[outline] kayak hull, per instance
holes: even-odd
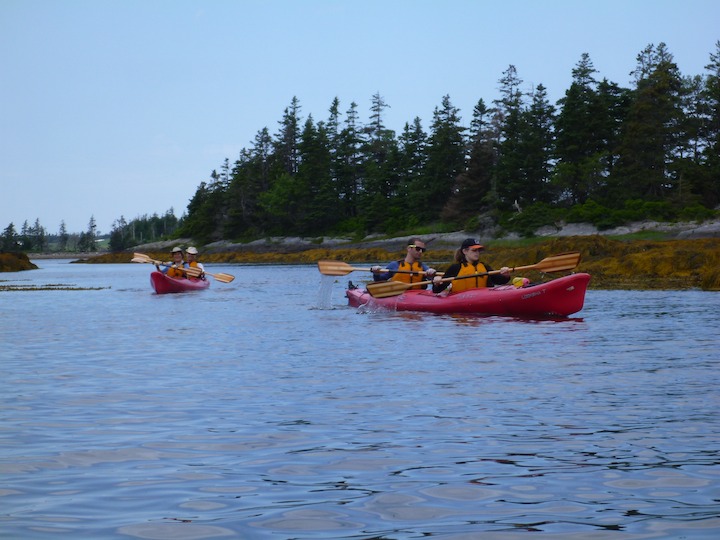
[[[170,277],[160,272],[155,271],[151,273],[150,278],[152,289],[158,294],[179,293],[207,289],[210,284],[209,280],[190,278],[176,278]]]
[[[549,281],[519,288],[509,285],[487,288],[473,289],[445,296],[433,294],[430,290],[409,290],[398,296],[382,298],[374,298],[365,290],[358,288],[345,291],[349,305],[355,307],[366,306],[401,311],[413,311],[446,314],[474,314],[522,317],[565,317],[578,312],[583,308],[585,295],[591,276],[586,273],[577,273]]]

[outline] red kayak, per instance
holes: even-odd
[[[537,317],[568,316],[581,310],[583,306],[586,290],[591,277],[588,273],[576,273],[543,283],[533,284],[518,288],[512,285],[473,289],[445,296],[433,294],[430,290],[408,290],[397,296],[374,298],[367,291],[360,288],[346,290],[349,305],[355,307],[365,306],[382,308],[400,311],[414,311],[444,314],[475,314],[523,317]]]
[[[208,288],[210,284],[209,280],[190,278],[177,278],[169,277],[161,272],[155,271],[150,274],[151,285],[157,294],[177,293],[190,291],[201,290]]]

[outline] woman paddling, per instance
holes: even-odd
[[[492,270],[490,266],[479,261],[480,253],[484,250],[484,246],[480,244],[474,239],[468,237],[462,244],[455,254],[456,263],[452,264],[445,273],[443,277],[437,276],[433,279],[433,292],[438,293],[443,291],[450,285],[453,293],[464,291],[469,289],[486,287],[490,285],[502,285],[508,283],[510,279],[510,268],[502,267],[499,274],[474,276],[450,281],[440,281],[449,278],[463,278],[463,276],[471,276],[475,274],[483,274]]]

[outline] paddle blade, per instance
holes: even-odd
[[[569,252],[551,256],[544,259],[535,265],[534,265],[537,270],[548,273],[572,270],[577,267],[580,262],[581,258],[580,252]]]
[[[350,273],[355,269],[346,263],[338,261],[322,260],[324,261],[318,261],[318,268],[321,274],[331,276],[342,276],[346,275]]]
[[[366,287],[370,295],[376,298],[382,298],[400,295],[412,287],[412,285],[397,281],[387,281],[383,282],[371,283]]]
[[[181,269],[188,277],[199,278],[203,271],[198,268],[194,267],[189,267],[187,268],[181,268]]]
[[[153,259],[147,255],[142,253],[140,253],[134,252],[132,262],[140,262],[156,264],[162,264],[162,262]]]
[[[214,273],[212,274],[208,274],[210,275],[217,280],[224,283],[228,283],[232,282],[235,278],[235,276],[229,274],[223,273]]]

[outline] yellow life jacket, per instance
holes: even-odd
[[[192,267],[199,267],[199,265],[197,261],[193,261],[187,264],[189,265],[187,266]]]
[[[488,275],[470,278],[460,279],[456,279],[452,281],[452,292],[455,293],[464,291],[470,289],[487,287]],[[486,267],[479,261],[476,266],[469,263],[463,263],[457,277],[487,272]]]
[[[398,261],[399,265],[398,270],[419,272],[414,274],[406,273],[395,273],[391,279],[393,281],[397,281],[410,284],[422,281],[425,279],[423,266],[418,262],[412,263],[408,263],[404,260]],[[420,286],[418,287],[410,287],[413,288],[423,288],[426,286]]]

